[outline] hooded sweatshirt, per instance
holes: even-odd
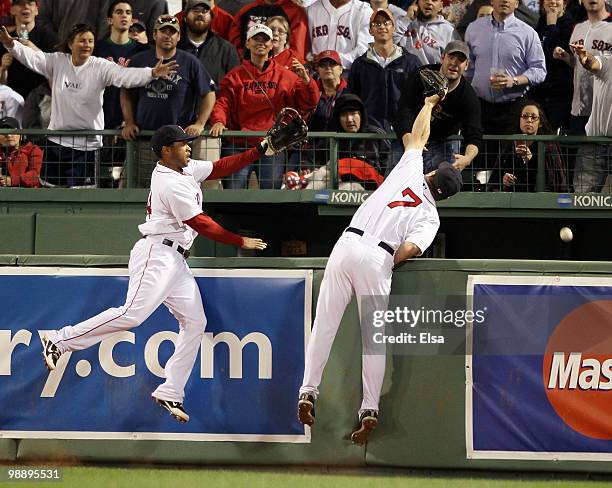
[[[406,48],[408,52],[415,55],[419,60],[421,65],[428,64],[439,63],[441,58],[442,51],[450,41],[461,39],[453,25],[446,20],[439,14],[435,20],[423,21],[418,19],[412,20],[405,16],[398,19],[396,29],[394,36],[394,42],[399,45]]]
[[[303,114],[312,110],[316,107],[319,99],[319,90],[313,78],[307,84],[294,73],[279,65],[273,60],[267,61],[262,72],[248,60],[244,60],[240,65],[233,69],[222,79],[216,101],[210,119],[211,126],[220,121],[230,130],[257,131],[267,131],[273,124],[278,113],[285,107],[291,107]],[[247,143],[254,144],[259,138],[251,138]]]

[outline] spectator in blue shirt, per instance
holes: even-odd
[[[159,59],[176,61],[178,65],[177,72],[168,79],[154,80],[143,87],[131,91],[121,90],[121,105],[125,122],[123,136],[127,139],[135,139],[140,130],[155,130],[164,125],[177,125],[185,127],[185,132],[191,136],[200,135],[209,117],[215,102],[215,84],[198,58],[176,47],[180,38],[180,25],[175,16],[159,16],[154,33],[155,47],[133,57],[131,67],[155,66]],[[148,185],[152,169],[157,161],[147,140],[138,142],[137,186]]]
[[[515,17],[514,12],[519,5],[519,0],[492,0],[493,14],[489,17],[483,17],[476,20],[468,26],[464,39],[470,48],[470,64],[466,74],[467,79],[472,78],[472,87],[481,101],[482,125],[485,134],[508,134],[515,121],[518,108],[529,87],[542,83],[546,76],[546,68],[544,52],[537,33],[533,28]],[[498,151],[498,143],[487,144],[486,153],[492,155],[490,163],[494,164]]]

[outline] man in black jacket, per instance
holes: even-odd
[[[432,114],[431,133],[427,150],[423,155],[425,174],[433,171],[444,161],[452,162],[458,169],[462,170],[469,165],[476,156],[482,143],[482,133],[480,103],[474,91],[463,75],[468,65],[469,47],[463,41],[450,41],[443,52],[441,64],[425,65],[419,69],[428,68],[438,70],[449,80],[449,90],[447,95],[436,107]],[[403,135],[409,132],[416,117],[424,103],[423,87],[418,71],[405,83],[399,103],[395,126],[396,135],[401,140]],[[459,141],[446,141],[449,136],[456,135],[461,131],[465,145],[465,154],[461,154]]]

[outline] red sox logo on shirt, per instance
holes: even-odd
[[[119,65],[124,67],[128,67],[130,63],[131,60],[123,57],[120,57],[115,61],[113,57],[111,56],[109,56],[105,58],[109,61],[114,62]]]
[[[314,39],[318,37],[324,37],[328,36],[329,32],[329,27],[326,25],[322,25],[320,26],[314,26],[312,29],[311,38]],[[336,37],[343,37],[349,40],[351,39],[351,35],[349,26],[337,25]]]
[[[424,44],[432,48],[436,48],[438,44],[437,40],[426,34],[423,37],[415,42],[414,47],[417,49],[421,49]],[[406,31],[405,36],[415,39],[418,37],[418,33],[416,29],[411,29]]]

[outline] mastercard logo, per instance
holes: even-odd
[[[590,438],[606,440],[612,439],[612,300],[602,300],[588,303],[573,310],[559,323],[549,338],[543,361],[543,382],[548,400],[555,411],[564,422],[574,430]]]

